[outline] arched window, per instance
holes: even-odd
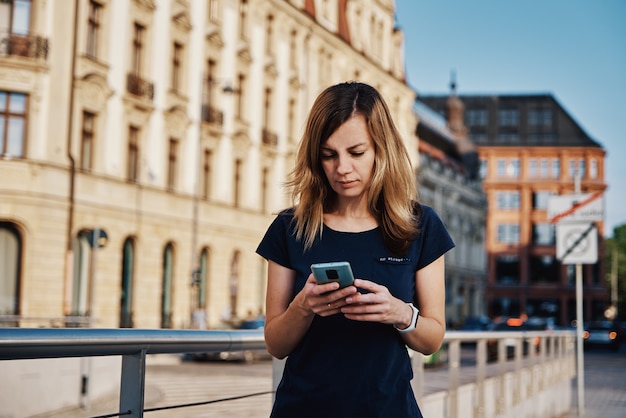
[[[132,304],[133,294],[132,294],[134,279],[134,262],[135,244],[134,239],[129,237],[125,241],[123,247],[122,261],[120,311],[120,328],[133,328],[133,322],[132,313],[133,315]]]
[[[207,304],[208,282],[208,269],[210,258],[210,252],[209,248],[203,248],[200,257],[199,275],[198,277],[199,281],[198,286],[199,286],[198,295],[198,307],[201,309],[206,309]]]
[[[70,316],[86,316],[88,312],[89,286],[89,281],[91,266],[91,255],[88,237],[88,231],[84,230],[79,232],[73,242],[74,265],[73,272],[71,310]]]
[[[172,291],[173,283],[174,261],[174,249],[172,243],[168,243],[165,248],[163,254],[163,268],[162,287],[161,310],[161,328],[172,328]]]
[[[12,223],[0,222],[0,315],[19,315],[19,297],[21,269],[21,252],[22,242],[21,237],[17,229]],[[0,325],[15,325],[11,322],[6,324],[0,322]]]
[[[231,273],[229,282],[230,288],[230,311],[232,319],[237,317],[237,303],[238,295],[239,273],[239,267],[240,251],[236,250],[233,255],[231,266]]]

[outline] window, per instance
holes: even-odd
[[[517,126],[519,123],[519,111],[516,109],[502,109],[498,111],[498,122],[499,126]]]
[[[265,51],[267,55],[272,55],[273,53],[272,46],[273,48],[273,35],[274,37],[273,30],[273,21],[274,19],[272,15],[268,15],[266,19],[266,41],[265,45],[266,47]]]
[[[586,174],[586,162],[584,159],[580,159],[578,163],[578,167],[580,178],[585,178]]]
[[[88,239],[88,231],[84,230],[79,232],[73,242],[73,249],[74,259],[72,288],[71,311],[71,316],[86,316],[89,312],[89,282],[91,267],[91,251]]]
[[[559,178],[561,173],[560,160],[558,159],[553,159],[552,161],[551,168],[552,178]]]
[[[538,245],[555,245],[556,241],[556,232],[555,225],[550,223],[541,223],[533,225],[533,244]]]
[[[0,3],[0,26],[3,32],[8,30],[8,34],[19,35],[28,35],[30,31],[31,0],[2,0]]]
[[[234,166],[234,176],[233,199],[233,203],[235,207],[239,207],[240,203],[241,188],[242,178],[242,159],[236,159]]]
[[[203,199],[209,199],[211,194],[211,175],[212,153],[210,150],[205,149],[204,153],[203,164],[202,186],[201,193]]]
[[[268,208],[267,209],[268,198],[267,193],[268,195],[268,184],[269,170],[267,167],[263,167],[261,175],[261,209],[263,213],[267,212]]]
[[[498,224],[497,227],[497,240],[499,243],[510,244],[518,244],[520,241],[520,229],[518,224]]]
[[[27,115],[28,96],[25,94],[12,92],[0,91],[0,156],[8,156],[16,158],[21,158],[25,156],[24,153],[26,137]]]
[[[168,243],[164,249],[163,256],[163,261],[161,305],[161,328],[172,328],[172,293],[173,285],[174,263],[174,247],[172,243]]]
[[[89,11],[87,27],[86,55],[93,58],[98,58],[98,52],[99,36],[102,5],[95,1],[91,0],[89,3]]]
[[[480,162],[479,177],[482,179],[486,178],[488,174],[488,161],[485,159],[481,159]]]
[[[537,169],[538,163],[537,165],[537,160],[533,158],[529,160],[529,177],[533,178],[537,177]]]
[[[540,177],[543,178],[547,178],[548,176],[548,160],[546,159],[541,159]]]
[[[510,162],[508,168],[507,166],[507,171],[508,177],[519,178],[520,176],[520,160],[518,159],[512,159]]]
[[[502,191],[496,193],[497,207],[500,209],[519,209],[520,205],[520,191]]]
[[[89,172],[92,168],[92,160],[94,141],[95,115],[92,113],[87,111],[83,111],[81,140],[80,169]]]
[[[172,76],[171,83],[172,89],[178,93],[181,89],[181,64],[183,52],[183,45],[177,42],[175,42],[173,46],[172,65]]]
[[[169,144],[168,160],[167,175],[167,186],[169,190],[174,190],[176,185],[177,173],[177,162],[178,144],[178,140],[170,137]]]
[[[145,27],[138,23],[134,23],[134,31],[132,47],[132,54],[131,69],[132,73],[136,76],[140,76],[142,67],[143,40],[145,31]]]
[[[240,39],[244,40],[248,39],[247,33],[248,27],[247,29],[248,19],[248,0],[241,0],[239,8]]]
[[[220,21],[219,14],[219,1],[221,0],[209,0],[208,9],[209,20],[216,23]]]
[[[516,255],[501,255],[496,257],[496,282],[503,284],[510,284],[519,283],[520,267],[519,257]]]
[[[132,182],[137,182],[139,175],[139,128],[130,125],[129,130],[128,148],[127,163],[127,179]]]
[[[549,198],[554,195],[554,192],[548,191],[538,191],[533,193],[533,208],[536,209],[543,209],[541,210],[547,209],[548,203]]]
[[[551,109],[533,109],[529,111],[528,118],[528,122],[529,126],[548,127],[552,126],[552,113]]]
[[[555,257],[551,256],[530,256],[530,272],[529,276],[531,283],[557,283],[559,280],[559,264]]]
[[[290,67],[292,69],[296,69],[297,67],[297,60],[298,56],[297,54],[298,50],[297,39],[297,33],[294,29],[290,34],[290,48],[289,46],[290,53],[289,57]]]
[[[468,109],[466,112],[466,124],[470,127],[483,126],[487,126],[488,122],[488,113],[486,109]]]
[[[514,143],[519,141],[519,137],[517,133],[513,132],[502,132],[504,133],[499,133],[497,137],[498,142],[503,143]]]
[[[0,222],[0,315],[15,315],[19,314],[19,304],[21,253],[22,244],[20,234],[13,224],[4,222]]]
[[[506,175],[506,161],[503,159],[498,159],[497,162],[497,176],[500,177],[505,177]]]
[[[240,74],[238,78],[238,86],[239,84],[238,92],[235,97],[236,101],[236,110],[237,114],[236,115],[239,120],[245,120],[244,109],[245,100],[244,102],[245,87],[246,79],[245,75]]]
[[[122,257],[122,274],[121,287],[120,310],[120,328],[133,328],[132,311],[132,302],[133,296],[132,294],[134,278],[134,260],[135,246],[133,238],[127,238],[124,243]]]
[[[591,159],[590,164],[589,174],[591,179],[597,179],[598,175],[598,167],[597,160],[595,159]]]

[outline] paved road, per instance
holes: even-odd
[[[271,361],[262,361],[251,364],[216,362],[180,362],[173,356],[163,356],[151,362],[147,368],[145,401],[146,409],[182,404],[211,401],[244,395],[271,391]],[[585,411],[584,418],[626,418],[626,343],[619,352],[615,353],[607,350],[597,349],[585,351]],[[181,409],[146,412],[146,418],[203,418],[208,417],[259,418],[268,416],[271,408],[272,394],[263,394],[239,399],[205,404]],[[114,413],[117,409],[117,397],[92,403],[90,410],[75,410],[39,416],[36,418],[86,418]],[[570,413],[561,418],[577,418],[577,381],[572,382],[572,393],[573,403]]]

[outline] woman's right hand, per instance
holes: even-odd
[[[317,284],[312,274],[310,274],[302,290],[293,301],[300,305],[301,309],[324,317],[339,313],[342,307],[347,305],[345,298],[357,292],[356,286],[349,286],[339,290],[339,284],[335,282],[323,284]]]

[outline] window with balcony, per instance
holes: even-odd
[[[0,156],[15,158],[25,158],[27,117],[28,99],[28,95],[22,93],[18,93],[5,91],[0,91]]]
[[[96,114],[87,111],[83,111],[81,139],[81,146],[79,166],[81,170],[89,172],[92,168],[93,153],[94,147],[95,126]]]
[[[100,31],[101,21],[102,5],[94,0],[90,0],[88,14],[87,29],[86,50],[85,52],[88,57],[94,58],[98,58],[98,52]]]
[[[30,28],[31,22],[32,4],[32,0],[0,0],[0,56],[10,55],[34,58],[47,58],[48,48],[48,39],[32,34]]]

